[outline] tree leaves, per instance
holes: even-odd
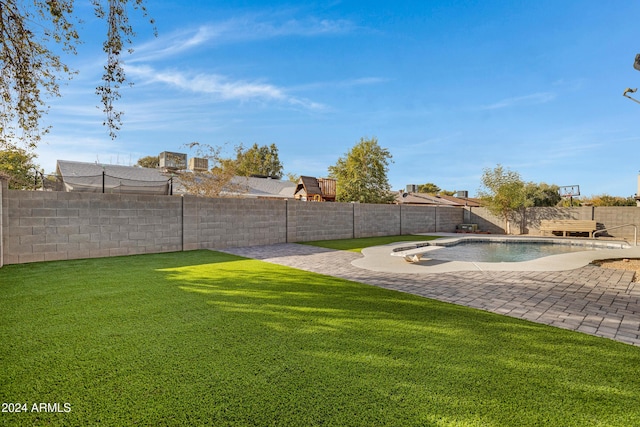
[[[493,169],[485,168],[481,179],[484,189],[479,192],[480,196],[486,204],[486,207],[493,213],[504,218],[505,222],[505,229],[508,233],[508,225],[509,217],[515,212],[525,206],[526,199],[524,189],[525,185],[521,178],[519,173],[504,168],[500,165]]]
[[[278,149],[275,144],[259,146],[255,142],[252,147],[246,150],[241,145],[236,148],[236,156],[237,168],[236,173],[241,176],[250,176],[254,175],[267,177],[271,177],[275,179],[281,179],[283,172],[283,167],[280,161],[278,153]]]
[[[354,146],[344,157],[340,157],[335,165],[329,167],[329,175],[337,180],[337,189],[336,200],[342,202],[381,203],[390,203],[393,199],[390,185],[387,178],[388,166],[391,161],[392,157],[388,149],[380,147],[376,137],[369,139],[361,138],[359,143]]]
[[[103,84],[96,88],[96,93],[101,99],[105,116],[103,125],[107,126],[111,138],[115,139],[121,127],[123,111],[118,111],[113,104],[121,97],[119,89],[126,80],[126,76],[121,58],[122,49],[126,45],[131,45],[135,33],[129,22],[128,14],[126,9],[129,4],[133,4],[134,9],[140,9],[146,17],[147,12],[142,0],[107,0],[108,11],[105,10],[100,0],[92,0],[98,17],[106,18],[108,27],[107,36],[102,48],[107,55],[107,63],[104,67]],[[129,54],[134,50],[128,49]]]
[[[8,183],[9,189],[33,189],[36,179],[37,167],[33,162],[35,155],[30,153],[23,149],[14,147],[9,149],[0,150],[0,177],[8,178]]]
[[[75,74],[52,49],[51,42],[61,47],[63,52],[76,55],[76,45],[82,41],[77,29],[81,22],[74,15],[74,0],[36,0],[32,1],[0,0],[0,98],[2,102],[0,109],[0,148],[22,146],[30,150],[35,149],[49,128],[41,125],[42,118],[49,110],[44,98],[60,96],[59,81],[63,78],[70,78]],[[111,137],[115,138],[120,127],[122,112],[115,109],[114,104],[120,97],[119,88],[126,80],[121,57],[122,47],[130,43],[135,34],[129,23],[127,9],[129,5],[147,15],[143,0],[92,0],[96,15],[108,21],[108,33],[103,48],[108,57],[102,84],[95,91],[100,96],[106,118],[104,122]]]
[[[234,182],[233,180],[237,173],[237,163],[221,156],[222,147],[196,142],[186,144],[187,148],[197,150],[197,157],[208,159],[210,170],[202,172],[184,172],[178,175],[178,178],[185,191],[189,194],[201,197],[219,197],[225,194],[239,194],[247,192],[247,186],[240,182]]]

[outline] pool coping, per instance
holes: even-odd
[[[608,249],[604,251],[592,251],[576,252],[549,256],[528,261],[516,262],[479,262],[445,261],[429,259],[425,257],[414,262],[405,262],[403,250],[417,253],[428,251],[427,246],[433,247],[433,240],[423,242],[401,242],[366,248],[362,250],[363,257],[351,262],[353,266],[373,271],[415,274],[427,274],[466,271],[559,271],[576,269],[587,265],[596,260],[626,258],[640,258],[640,246],[623,249]],[[549,238],[534,236],[479,235],[460,235],[448,233],[428,233],[424,235],[446,237],[438,243],[453,244],[462,240],[498,241],[513,240],[526,242],[537,241],[552,241],[564,244],[599,245],[609,246],[613,244],[619,245],[628,242],[587,239],[565,238]],[[422,243],[432,243],[423,247],[416,247]],[[410,250],[415,247],[415,251]]]

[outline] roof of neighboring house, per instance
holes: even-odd
[[[443,205],[456,206],[459,205],[449,200],[444,199],[440,197],[425,193],[403,193],[401,192],[396,195],[396,203],[401,204],[424,205]]]
[[[406,193],[401,192],[397,193],[395,202],[398,204],[425,205],[466,206],[477,207],[481,205],[477,199],[469,198],[459,198],[454,196],[440,195],[436,195],[425,193]]]
[[[242,197],[273,198],[293,198],[296,187],[296,183],[289,181],[284,181],[272,178],[248,177],[235,176],[231,182],[236,186],[238,186],[247,191],[242,191],[232,194]]]
[[[164,173],[162,169],[143,168],[135,166],[107,165],[92,163],[58,160],[57,165],[57,174],[62,178],[66,191],[84,191],[101,192],[103,183],[103,171],[105,180],[105,192],[121,192],[159,194],[168,194],[171,174]],[[293,198],[297,183],[269,178],[247,177],[235,176],[232,180],[232,187],[240,187],[241,191],[230,191],[225,194],[240,197],[273,198]],[[183,194],[184,190],[178,178],[173,180],[173,194]]]
[[[161,170],[148,168],[82,162],[58,160],[56,169],[58,175],[62,178],[66,191],[102,192],[103,183],[106,192],[148,193],[153,194],[168,194],[169,176],[163,174]]]
[[[475,198],[464,197],[460,197],[445,195],[440,195],[441,198],[452,201],[456,203],[460,203],[464,206],[478,207],[483,206],[482,200]]]

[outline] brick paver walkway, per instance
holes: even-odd
[[[640,346],[640,284],[632,282],[633,272],[602,268],[590,265],[574,270],[554,272],[464,272],[429,274],[405,274],[376,272],[352,266],[351,261],[362,256],[356,253],[332,250],[299,244],[277,244],[262,246],[227,249],[229,253],[304,270],[320,273],[456,304],[590,334]]]

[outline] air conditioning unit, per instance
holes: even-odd
[[[204,172],[208,170],[208,159],[204,158],[195,158],[195,157],[189,159],[189,169],[193,171],[200,172]]]
[[[468,191],[457,191],[456,193],[456,197],[461,198],[468,198]]]
[[[474,233],[478,231],[478,225],[476,224],[458,224],[456,227],[456,231],[461,232],[467,232]]]
[[[406,186],[406,192],[409,193],[418,193],[418,185],[414,184],[410,184]]]
[[[187,155],[183,153],[167,152],[162,152],[159,156],[159,164],[160,168],[164,168],[174,170],[182,170],[186,169],[187,163]]]

